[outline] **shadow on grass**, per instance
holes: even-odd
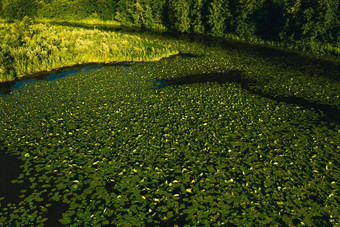
[[[267,98],[279,102],[283,102],[289,104],[294,104],[302,107],[306,109],[313,109],[318,112],[325,115],[319,119],[328,123],[340,124],[340,110],[330,105],[315,103],[300,97],[296,97],[292,96],[288,97],[279,97],[270,95],[257,90],[252,89],[250,86],[252,82],[244,76],[243,72],[239,70],[233,70],[223,73],[199,74],[194,75],[190,75],[186,77],[167,80],[158,80],[158,84],[162,84],[161,88],[168,86],[175,86],[187,84],[201,83],[216,82],[220,84],[229,83],[236,83],[240,85],[244,89],[248,91],[249,93],[258,95],[264,98]]]

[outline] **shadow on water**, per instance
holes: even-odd
[[[201,74],[186,76],[188,77],[165,80],[157,80],[159,88],[163,88],[167,86],[174,86],[188,84],[201,83],[216,82],[220,84],[233,82],[241,85],[242,88],[253,94],[279,102],[283,102],[289,104],[294,104],[302,107],[306,109],[312,109],[326,115],[319,120],[338,125],[340,124],[340,110],[330,105],[321,104],[309,101],[303,98],[297,97],[278,97],[269,95],[257,90],[253,89],[249,86],[252,82],[244,77],[243,72],[238,70],[234,70],[229,72],[221,73]]]
[[[225,50],[236,50],[248,55],[252,55],[254,57],[264,59],[268,64],[277,65],[282,65],[285,67],[292,67],[296,70],[305,73],[315,75],[322,77],[327,77],[339,81],[340,79],[340,61],[332,61],[327,58],[313,54],[307,54],[293,50],[280,48],[275,47],[266,45],[257,45],[245,42],[215,37],[211,37],[203,35],[186,34],[181,36],[183,40],[184,39],[193,42],[199,42],[211,47],[217,47],[221,48]]]
[[[0,198],[3,197],[3,200],[0,200],[0,204],[2,204],[2,207],[6,207],[6,204],[13,203],[17,204],[24,199],[19,196],[26,194],[26,195],[32,193],[32,191],[30,188],[30,184],[26,178],[22,183],[13,183],[10,181],[16,180],[22,172],[21,166],[25,163],[17,157],[13,155],[8,154],[8,149],[4,142],[0,140]],[[67,211],[69,205],[62,202],[57,202],[51,201],[52,206],[48,208],[48,211],[45,215],[48,219],[45,225],[48,226],[62,226],[58,219],[62,219],[62,214]],[[9,226],[16,226],[15,221]],[[46,204],[41,203],[40,206],[46,206]],[[24,194],[22,190],[27,191]]]
[[[190,84],[199,83],[216,82],[220,84],[226,83],[229,82],[229,83],[234,82],[242,84],[244,83],[244,80],[242,76],[242,72],[238,70],[231,70],[233,71],[229,71],[226,73],[221,73],[201,74],[197,74],[188,76],[183,78],[179,78],[168,80],[164,80],[165,83],[169,85],[177,85]]]
[[[0,197],[4,197],[4,200],[1,201],[3,204],[19,202],[20,200],[19,196],[21,195],[20,191],[26,188],[27,185],[15,183],[10,182],[13,180],[16,180],[22,172],[21,166],[23,165],[23,162],[15,156],[7,153],[8,147],[0,140]]]
[[[202,57],[202,55],[198,55],[190,53],[180,53],[176,55],[172,55],[175,56],[179,56],[185,58],[197,58]]]
[[[68,210],[69,206],[68,204],[61,202],[52,202],[52,206],[48,208],[48,211],[46,215],[45,216],[49,219],[44,223],[46,227],[47,226],[51,226],[55,227],[60,226],[64,226],[58,220],[62,218],[62,214],[66,212]]]

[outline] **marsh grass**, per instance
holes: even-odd
[[[135,35],[129,35],[116,32],[107,32],[94,29],[92,30],[59,26],[53,26],[42,24],[34,24],[26,21],[4,26],[0,31],[1,44],[0,59],[1,64],[0,69],[0,82],[12,80],[34,73],[42,71],[47,71],[58,68],[72,65],[88,63],[105,63],[129,61],[133,61],[137,62],[144,61],[156,61],[179,52],[169,46],[160,45],[152,42],[147,39],[142,39]]]
[[[86,25],[99,25],[116,26],[120,26],[121,24],[120,22],[113,20],[102,20],[98,18],[94,19],[93,18],[74,20],[64,20],[56,18],[46,19],[48,18],[38,18],[34,20],[38,23],[62,23],[66,22],[71,23],[78,23]]]

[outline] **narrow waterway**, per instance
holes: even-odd
[[[86,71],[94,69],[98,69],[102,67],[102,64],[86,64],[82,65],[79,65],[71,67],[67,67],[55,70],[48,72],[44,72],[33,74],[17,80],[13,81],[0,83],[0,95],[5,95],[9,94],[14,91],[19,89],[26,84],[30,83],[34,83],[38,81],[51,81],[56,80],[69,75],[78,73],[84,71]]]

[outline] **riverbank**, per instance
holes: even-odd
[[[148,31],[154,33],[169,33],[178,36],[184,35],[199,36],[203,36],[207,38],[221,39],[228,40],[249,45],[256,45],[264,47],[273,48],[281,50],[289,51],[293,52],[297,54],[318,56],[324,58],[339,58],[340,54],[340,48],[333,45],[328,44],[316,43],[311,43],[303,45],[295,44],[287,42],[271,41],[262,39],[259,37],[255,36],[248,38],[241,37],[234,34],[227,34],[216,36],[211,36],[213,35],[198,33],[200,34],[190,33],[181,33],[177,31],[168,29],[160,24],[155,24],[151,27],[144,27],[136,25],[129,23],[125,23],[119,22],[115,20],[95,20],[91,19],[75,20],[64,20],[55,18],[51,19],[42,18],[40,19],[36,19],[36,22],[41,23],[47,23],[66,26],[88,28],[93,28],[94,26],[99,29],[107,31],[119,30],[132,31]]]
[[[142,39],[137,36],[123,34],[118,32],[102,31],[94,29],[90,30],[86,29],[57,26],[42,24],[34,24],[30,19],[26,18],[21,22],[17,22],[13,24],[5,24],[0,31],[1,44],[0,59],[0,82],[11,81],[32,74],[43,71],[49,71],[54,69],[87,63],[101,63],[124,62],[132,61],[136,62],[149,61],[157,61],[161,59],[179,53],[173,48],[153,43],[146,39]]]

